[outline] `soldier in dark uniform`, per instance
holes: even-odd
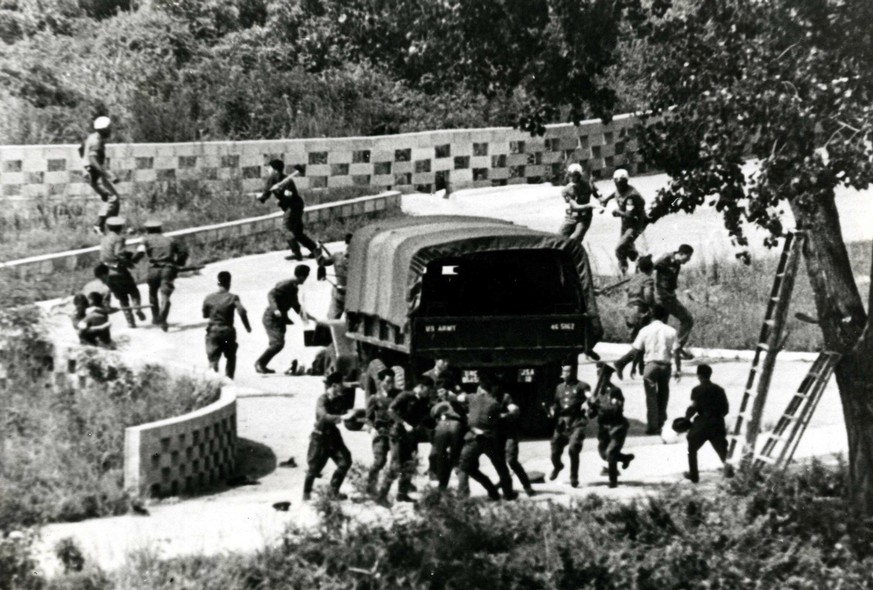
[[[130,327],[136,327],[131,302],[135,308],[141,306],[141,298],[135,281],[130,271],[136,261],[134,255],[125,249],[125,239],[121,234],[126,221],[120,217],[111,217],[106,220],[108,231],[101,241],[100,250],[100,262],[109,268],[109,274],[107,278],[107,285],[118,302]],[[137,308],[136,315],[140,321],[145,321],[146,317],[141,310]]]
[[[98,221],[94,228],[95,232],[102,234],[105,230],[106,221],[109,217],[118,216],[120,212],[120,197],[113,183],[118,181],[105,166],[106,162],[105,146],[106,140],[111,136],[111,121],[108,117],[102,116],[95,119],[94,124],[94,131],[85,139],[80,148],[80,154],[85,162],[85,174],[91,187],[100,197],[103,203],[99,213]]]
[[[556,389],[554,403],[550,411],[556,418],[555,430],[551,442],[551,459],[553,467],[549,480],[555,480],[564,466],[562,462],[563,451],[567,446],[570,460],[570,483],[572,487],[577,487],[579,483],[578,477],[580,458],[587,422],[586,411],[587,395],[591,388],[587,383],[578,380],[574,365],[563,365],[562,370],[563,383],[559,384]]]
[[[399,478],[396,500],[400,502],[410,502],[414,500],[407,494],[413,489],[412,480],[415,468],[419,431],[431,425],[432,421],[430,414],[430,401],[432,397],[433,382],[427,378],[423,378],[412,392],[403,392],[396,396],[389,406],[389,414],[394,421],[390,433],[390,445],[391,455],[388,467],[384,474],[378,493],[377,501],[386,502],[389,491],[395,479]]]
[[[617,209],[612,212],[613,216],[621,217],[620,239],[615,251],[618,260],[621,273],[626,274],[628,267],[628,260],[635,261],[639,254],[635,246],[635,241],[645,228],[647,223],[644,200],[637,190],[628,183],[629,178],[626,169],[617,169],[614,173],[613,178],[615,185],[614,193],[601,200],[601,204],[605,206],[612,197],[616,199]]]
[[[284,161],[275,158],[269,164],[273,171],[266,181],[264,190],[258,200],[263,203],[267,201],[271,195],[275,197],[279,206],[284,213],[283,218],[284,225],[287,232],[287,241],[293,254],[285,259],[302,260],[300,244],[302,244],[310,250],[310,257],[315,258],[316,254],[319,249],[317,244],[304,233],[303,222],[303,213],[305,204],[292,179],[296,174],[288,175],[284,174]]]
[[[422,376],[430,378],[435,384],[439,383],[445,389],[452,392],[457,393],[461,391],[461,377],[460,372],[455,367],[451,366],[448,360],[443,358],[437,358],[433,368],[423,373]]]
[[[479,389],[477,393],[467,397],[468,411],[468,429],[459,461],[460,472],[459,477],[459,490],[468,490],[467,477],[471,478],[484,487],[491,500],[499,500],[500,496],[494,483],[479,470],[479,458],[483,453],[489,458],[498,474],[499,480],[505,499],[512,500],[516,498],[508,468],[506,464],[504,450],[500,447],[499,432],[501,409],[501,402],[496,395],[496,386],[491,379],[480,379]]]
[[[111,336],[109,314],[116,310],[104,306],[103,296],[97,292],[92,292],[88,298],[88,305],[83,316],[76,326],[80,344],[97,346],[112,347],[113,343]]]
[[[81,294],[87,298],[92,292],[99,292],[103,298],[104,307],[109,307],[111,303],[111,292],[108,286],[109,269],[105,264],[99,263],[94,269],[93,273],[95,278],[87,283],[81,290]]]
[[[293,309],[304,322],[308,320],[307,314],[301,307],[298,296],[299,288],[304,284],[310,273],[310,269],[305,265],[298,265],[294,271],[294,278],[277,283],[268,295],[268,305],[263,317],[263,324],[267,333],[269,341],[268,347],[255,363],[255,369],[257,373],[276,373],[267,367],[272,358],[284,348],[285,342],[286,325],[293,323],[287,315],[289,310]]]
[[[535,494],[528,476],[524,468],[519,461],[519,418],[520,410],[509,393],[503,393],[501,401],[502,408],[499,432],[501,443],[504,450],[507,465],[515,474],[527,495],[532,498]]]
[[[700,384],[693,388],[691,395],[691,404],[686,412],[686,418],[690,419],[694,418],[687,436],[689,471],[684,474],[686,478],[695,483],[699,482],[697,452],[706,442],[710,443],[724,464],[726,460],[728,447],[725,417],[729,412],[729,403],[724,389],[711,381],[712,369],[708,364],[700,364],[697,368],[697,374]],[[729,474],[730,470],[726,467],[725,473]]]
[[[205,341],[208,361],[212,370],[218,373],[220,359],[223,354],[226,359],[225,373],[228,378],[234,378],[238,347],[234,325],[234,311],[238,313],[247,332],[252,333],[246,311],[238,296],[229,292],[231,284],[231,273],[222,270],[218,275],[218,291],[207,296],[204,300],[202,307],[202,316],[208,319]]]
[[[431,415],[435,422],[434,434],[429,459],[430,464],[437,478],[439,490],[447,489],[452,470],[457,467],[463,443],[466,426],[466,406],[458,400],[458,395],[444,387],[442,383],[437,383],[438,399],[431,409]]]
[[[391,369],[383,368],[378,375],[378,390],[367,398],[366,417],[370,429],[372,440],[373,462],[368,472],[368,493],[375,495],[377,491],[378,476],[387,463],[390,447],[390,434],[394,421],[389,412],[390,405],[396,396],[400,393],[394,386],[394,373]]]
[[[332,373],[325,378],[326,392],[318,398],[316,408],[316,421],[310,440],[307,456],[308,467],[304,483],[303,496],[304,501],[310,500],[315,479],[319,477],[329,458],[337,465],[330,481],[330,496],[336,499],[343,499],[347,497],[339,491],[346,475],[351,466],[351,454],[345,445],[337,424],[342,421],[351,418],[355,415],[354,410],[346,410],[346,404],[342,393],[343,385],[342,374]]]
[[[651,255],[638,258],[637,271],[631,279],[626,288],[627,301],[625,318],[627,327],[631,330],[631,341],[635,340],[640,330],[651,321],[654,304],[654,280],[652,276],[653,266]],[[642,356],[638,354],[632,365],[631,376],[642,370]]]
[[[693,318],[688,310],[679,300],[676,293],[678,285],[678,275],[682,266],[689,261],[694,251],[690,245],[683,244],[674,252],[663,256],[657,259],[654,264],[655,274],[655,303],[664,308],[667,312],[678,320],[680,324],[678,338],[682,360],[690,360],[694,356],[685,350],[694,323]]]
[[[346,234],[345,238],[346,248],[343,252],[336,252],[329,256],[323,254],[318,256],[317,260],[319,281],[322,277],[326,278],[326,273],[325,268],[328,266],[334,266],[335,283],[333,287],[331,301],[328,313],[328,319],[339,319],[342,315],[345,309],[346,294],[348,271],[348,263],[349,257],[348,246],[352,238],[352,234]]]
[[[168,327],[167,319],[171,305],[170,298],[175,288],[174,282],[180,268],[185,266],[189,253],[182,243],[162,233],[162,225],[160,221],[150,220],[144,225],[147,233],[138,249],[138,253],[147,256],[149,260],[149,266],[147,281],[152,318],[152,324],[160,326],[163,331],[167,331]]]
[[[626,469],[634,458],[634,454],[625,454],[621,452],[629,429],[629,423],[623,414],[624,398],[622,391],[607,380],[600,392],[595,394],[589,401],[589,416],[598,418],[598,450],[602,459],[607,462],[608,467],[609,487],[613,488],[618,486],[618,463],[622,463],[622,468]]]
[[[596,203],[591,203],[591,196],[597,196],[596,189],[585,176],[582,166],[574,163],[567,168],[567,175],[570,182],[562,190],[562,196],[567,204],[566,217],[559,230],[560,235],[581,244],[591,224],[594,208],[600,205]]]

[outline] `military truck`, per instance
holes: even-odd
[[[478,370],[487,369],[501,376],[522,410],[522,428],[531,433],[542,431],[549,423],[543,406],[551,402],[563,362],[575,363],[579,354],[592,349],[602,335],[590,266],[584,248],[557,235],[541,232],[507,222],[488,218],[455,216],[423,216],[375,222],[355,232],[350,245],[345,322],[333,324],[333,340],[341,360],[363,369],[376,358],[389,367],[402,367],[407,389],[441,357],[462,372],[464,389],[475,390]]]

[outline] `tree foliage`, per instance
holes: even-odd
[[[643,155],[652,165],[669,173],[672,183],[660,193],[652,211],[653,220],[677,211],[691,212],[708,203],[722,213],[726,225],[736,244],[745,247],[744,219],[770,230],[769,245],[782,233],[783,203],[790,202],[802,207],[831,196],[837,185],[865,188],[873,178],[873,148],[870,143],[873,120],[873,43],[868,23],[873,22],[873,4],[865,0],[774,0],[766,3],[749,0],[704,0],[680,16],[668,14],[652,27],[645,70],[652,91],[648,107],[651,117],[641,134]],[[758,160],[758,171],[749,177],[742,171],[744,160],[750,155]]]

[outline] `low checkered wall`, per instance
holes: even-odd
[[[124,476],[124,489],[135,496],[161,497],[192,493],[224,481],[233,474],[237,450],[236,389],[231,385],[224,385],[219,400],[208,406],[184,415],[125,429]]]
[[[99,246],[79,250],[42,255],[8,262],[0,263],[0,271],[9,272],[22,279],[48,276],[57,272],[64,272],[96,266],[99,255]],[[304,223],[318,222],[325,223],[383,212],[401,210],[401,193],[397,191],[389,191],[377,195],[307,207],[304,213]],[[250,237],[278,230],[282,225],[282,211],[268,215],[212,225],[167,232],[167,235],[195,240],[201,243],[215,244],[223,241]],[[128,246],[134,247],[142,241],[139,237],[127,240]]]
[[[616,167],[626,166],[636,173],[641,171],[633,156],[637,148],[633,133],[634,117],[622,114],[606,126],[596,119],[579,124],[549,125],[544,137],[531,137],[528,133],[510,128],[496,128],[437,131],[373,137],[163,144],[109,144],[107,150],[110,169],[121,179],[117,187],[122,195],[164,189],[175,183],[184,191],[188,183],[205,183],[217,190],[241,192],[260,191],[269,172],[267,161],[278,156],[288,164],[305,164],[305,176],[296,181],[299,188],[308,189],[349,186],[367,186],[377,190],[419,190],[427,192],[446,187],[451,189],[539,182],[561,174],[567,162],[585,163],[595,177],[607,176]],[[0,202],[11,204],[39,197],[96,198],[82,176],[83,165],[75,145],[0,146]]]

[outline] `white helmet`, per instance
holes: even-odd
[[[629,179],[629,175],[626,169],[616,169],[613,175],[613,180],[617,180],[622,179],[627,180]]]
[[[95,130],[103,130],[109,128],[111,124],[111,119],[106,116],[101,116],[96,118],[94,122],[93,126]]]
[[[567,170],[567,174],[570,175],[575,173],[580,175],[584,175],[584,171],[581,165],[577,163],[573,163],[568,166]]]

